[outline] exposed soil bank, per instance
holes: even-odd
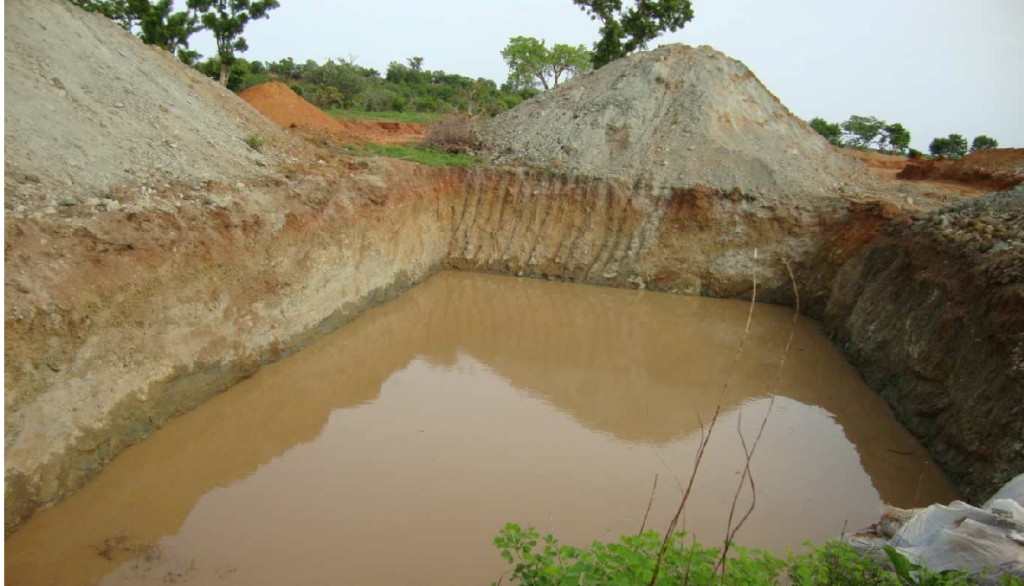
[[[86,480],[123,448],[143,438],[170,417],[191,408],[253,372],[262,364],[295,350],[436,270],[445,259],[447,233],[438,220],[439,198],[431,181],[419,181],[419,171],[406,165],[402,181],[393,177],[387,190],[371,185],[380,179],[363,171],[307,175],[285,184],[257,184],[225,187],[184,200],[173,214],[159,209],[80,216],[73,210],[41,220],[9,218],[5,221],[6,309],[5,526],[8,531],[38,507],[57,501]]]
[[[934,160],[923,159],[911,159],[897,176],[901,179],[920,180],[944,180],[957,181],[993,190],[1010,189],[1024,182],[1024,149],[1018,148],[986,149],[973,153],[959,160],[938,159]]]
[[[5,522],[8,532],[39,507],[58,501],[89,478],[109,459],[168,420],[255,371],[261,365],[298,348],[442,266],[724,297],[749,294],[752,273],[757,273],[763,301],[793,303],[784,259],[793,264],[805,313],[820,315],[828,306],[830,322],[852,330],[871,319],[852,292],[876,279],[870,271],[863,282],[854,275],[867,253],[857,253],[899,213],[886,205],[857,205],[825,197],[787,210],[769,206],[738,192],[633,190],[619,183],[521,172],[428,169],[397,161],[349,162],[339,158],[304,170],[290,181],[226,187],[202,201],[185,200],[175,215],[157,209],[79,216],[72,210],[43,220],[7,219],[7,445]],[[1014,407],[997,408],[1020,388],[1007,377],[1001,394],[953,410],[964,424],[933,435],[909,422],[966,493],[981,495],[998,482],[988,472],[1015,462],[1002,456],[1020,435],[1020,426],[999,436],[988,417],[1011,417]],[[974,381],[972,368],[1006,364],[1008,348],[959,345],[942,327],[916,328],[912,351],[929,361],[946,361],[954,349],[967,370],[956,380]],[[885,388],[908,363],[894,355],[882,359],[852,346],[851,354],[902,413],[901,396]],[[963,455],[943,457],[953,436],[966,438],[992,429],[992,438],[957,446]],[[903,313],[917,299],[879,299],[880,311]],[[873,328],[870,344],[900,343],[895,330]],[[842,268],[838,297],[829,301],[834,276]],[[969,258],[950,268],[951,274],[962,273]],[[1005,311],[1020,317],[1020,305],[1007,305]],[[889,235],[890,246],[901,247],[901,239]],[[977,318],[994,315],[979,306]],[[1021,321],[1005,322],[1011,334]],[[944,393],[964,394],[961,386]]]
[[[1024,188],[993,195],[944,209],[917,220],[896,223],[843,266],[834,283],[824,320],[842,347],[868,380],[893,406],[899,419],[924,443],[970,501],[979,503],[1024,469]]]

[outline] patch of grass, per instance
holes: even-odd
[[[346,145],[341,148],[347,154],[358,156],[381,156],[405,160],[432,167],[474,167],[483,165],[483,159],[464,154],[450,153],[435,149],[423,147],[392,145],[365,144],[367,145]]]
[[[256,151],[260,151],[266,142],[263,138],[256,135],[248,135],[245,140],[246,144],[252,149]]]
[[[387,121],[393,122],[427,124],[432,124],[439,121],[444,115],[434,112],[397,112],[391,111],[373,112],[369,112],[354,110],[332,109],[326,111],[328,115],[339,120]]]

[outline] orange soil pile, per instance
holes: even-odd
[[[1024,149],[987,149],[971,154],[960,160],[937,159],[933,160],[911,160],[897,176],[901,179],[923,180],[940,180],[955,181],[992,190],[1000,190],[1009,189],[1024,182]]]
[[[248,88],[239,94],[241,98],[257,109],[268,118],[279,125],[286,127],[302,127],[316,129],[335,130],[337,122],[325,113],[303,99],[285,84],[278,82],[268,82]]]
[[[342,142],[353,142],[398,143],[409,142],[423,136],[425,131],[422,125],[405,123],[365,121],[341,121],[334,119],[318,108],[307,102],[284,83],[273,81],[248,88],[238,95],[272,121],[283,127],[310,131],[319,136],[325,135]]]

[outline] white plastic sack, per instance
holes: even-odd
[[[888,544],[894,547],[915,563],[923,565],[934,571],[967,570],[976,573],[987,571],[994,578],[1004,573],[1010,573],[1024,577],[1024,473],[1008,483],[981,508],[957,501],[947,506],[937,505],[911,511],[896,510],[886,515],[880,523],[851,537],[848,542],[866,554],[881,557],[881,547]]]

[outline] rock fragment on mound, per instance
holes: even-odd
[[[759,195],[822,195],[835,192],[845,183],[866,180],[866,169],[851,157],[840,152],[787,110],[743,64],[707,46],[697,48],[676,44],[626,57],[546,92],[483,125],[480,135],[497,163],[541,165],[597,177],[617,177],[669,188],[684,188],[698,185]]]

